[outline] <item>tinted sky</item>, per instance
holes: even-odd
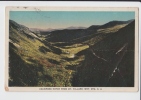
[[[98,11],[99,12],[93,11],[42,11],[38,12],[34,11],[10,11],[10,19],[15,21],[20,24],[24,25],[30,28],[39,28],[44,29],[51,28],[55,29],[56,28],[64,28],[72,26],[79,26],[88,27],[92,25],[101,25],[113,20],[126,21],[131,19],[135,19],[135,13],[133,12],[117,12],[113,11],[115,12],[104,11],[106,12]]]

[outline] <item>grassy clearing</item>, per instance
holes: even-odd
[[[62,48],[62,52],[64,52],[60,55],[64,58],[74,58],[75,56],[75,54],[79,52],[88,48],[90,47],[87,45],[83,45],[81,46],[76,47],[70,46],[70,47],[66,49],[64,48]],[[74,57],[73,56],[74,54]]]

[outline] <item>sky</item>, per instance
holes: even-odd
[[[101,25],[113,20],[126,21],[131,19],[135,19],[135,12],[131,11],[125,12],[127,11],[119,11],[121,12],[113,11],[114,12],[110,11],[42,11],[38,12],[34,11],[10,11],[10,19],[15,21],[20,24],[24,25],[30,28],[48,29],[49,28],[53,29],[66,28],[71,26],[80,27],[88,27],[92,25]]]

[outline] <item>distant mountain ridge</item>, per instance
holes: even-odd
[[[78,26],[74,27],[76,26],[71,26],[67,28],[64,29],[86,29],[86,27]]]
[[[54,29],[50,28],[46,29],[34,28],[30,28],[31,31],[36,32],[40,32],[38,33],[43,32],[52,32],[50,31],[60,30],[58,29]]]
[[[70,30],[77,29],[84,29],[91,30],[101,28],[107,28],[113,26],[122,24],[126,24],[131,22],[135,19],[130,19],[132,20],[124,21],[116,21],[118,20],[108,22],[108,23],[101,25],[92,25],[88,27],[76,26],[72,26],[65,28],[52,29],[52,28],[45,29],[35,28],[30,28],[31,31],[36,32],[42,34],[42,31],[44,33],[48,32],[47,33],[49,32],[61,30],[66,30],[66,29]]]
[[[112,26],[124,24],[127,24],[135,20],[133,19],[126,21],[120,21],[114,20],[116,21],[111,21],[102,25],[93,25],[87,28],[88,30],[91,29],[105,28],[108,28]]]
[[[49,32],[59,30],[69,29],[67,30],[71,29],[69,30],[74,29],[85,29],[86,27],[77,26],[79,27],[75,26],[77,27],[73,26],[69,26],[71,27],[63,28],[54,29],[50,28],[46,29],[34,28],[30,28],[31,31],[40,33],[41,32]]]
[[[61,30],[57,30],[49,32],[47,33],[51,34],[46,37],[47,39],[47,41],[58,42],[64,42],[68,41],[68,42],[73,40],[76,39],[81,38],[85,36],[85,37],[89,35],[96,34],[98,30],[99,29],[103,29],[110,28],[121,25],[126,25],[133,21],[134,20],[130,20],[126,21],[111,21],[103,25],[93,25],[85,29],[76,29],[66,30],[68,29]]]

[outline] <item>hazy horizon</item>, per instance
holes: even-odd
[[[107,23],[107,22],[115,20],[120,21],[125,21],[133,19],[135,19],[135,12],[131,11],[96,11],[42,11],[38,12],[34,11],[10,11],[10,20],[13,20],[22,25],[24,25],[30,28],[47,29],[51,28],[52,29],[59,29],[71,27],[88,27],[92,25],[101,25]]]

